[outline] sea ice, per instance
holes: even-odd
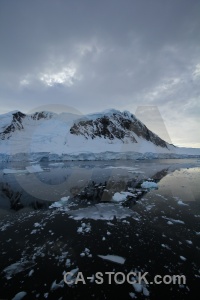
[[[14,296],[15,297],[11,299],[13,300],[20,300],[24,298],[27,294],[25,291],[22,291],[18,293]]]
[[[188,260],[183,256],[180,256],[180,259],[184,261]]]
[[[28,166],[27,165],[26,170],[30,173],[44,172],[43,171],[43,170],[39,164],[34,165]]]
[[[110,261],[120,264],[124,264],[125,260],[125,258],[121,257],[122,256],[112,255],[104,255],[106,256],[102,255],[98,255],[100,258]]]
[[[114,202],[122,202],[126,200],[127,198],[127,196],[136,197],[135,194],[128,192],[117,192],[113,195],[112,200]]]
[[[62,207],[66,205],[70,197],[68,195],[67,197],[63,197],[58,201],[55,202],[48,207],[50,208],[58,208]]]
[[[157,183],[148,181],[144,181],[141,185],[142,188],[149,189],[157,189],[158,187]]]
[[[109,204],[107,203],[103,204],[96,204],[96,205],[85,208],[81,208],[77,210],[73,210],[66,212],[72,216],[70,217],[76,220],[86,219],[101,220],[112,220],[115,218],[119,219],[123,219],[129,216],[136,214],[136,213],[125,207],[120,206],[116,204]]]
[[[19,174],[28,173],[28,170],[24,170],[14,169],[3,169],[3,174]]]

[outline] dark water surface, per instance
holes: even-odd
[[[39,164],[43,171],[35,173],[26,172],[27,163],[1,164],[0,169],[0,237],[1,245],[0,268],[0,299],[12,299],[18,292],[25,291],[24,299],[122,299],[195,299],[200,279],[200,162],[196,159],[166,160],[130,161],[72,162],[56,163],[43,162]],[[133,271],[137,274],[148,272],[146,277],[150,283],[143,282],[139,285],[130,284],[126,282],[117,285],[112,278],[112,285],[108,281],[108,276],[104,272],[122,272],[126,274]],[[187,284],[158,284],[152,283],[155,275],[185,275]],[[63,274],[76,269],[82,273],[87,284],[80,282],[69,287],[63,280]],[[133,192],[136,196],[132,197],[122,204],[110,202],[115,192]],[[70,199],[60,208],[49,208],[50,203],[68,195]],[[141,183],[147,180],[157,182],[159,189],[151,190],[141,189]],[[95,275],[98,271],[104,274],[104,284],[97,284],[94,280],[85,278]],[[14,174],[5,174],[5,169],[22,170]],[[105,255],[113,255],[114,261],[105,259]],[[123,263],[115,262],[124,257]]]

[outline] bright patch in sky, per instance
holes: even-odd
[[[50,72],[46,73],[42,73],[40,77],[40,80],[46,84],[48,86],[53,86],[57,84],[60,84],[65,85],[70,87],[71,86],[74,84],[74,80],[76,79],[76,68],[71,66],[69,66],[67,67],[62,69],[62,71],[55,73]]]
[[[24,79],[20,81],[20,85],[22,86],[26,86],[30,84],[29,80],[25,79]]]
[[[195,78],[200,76],[200,64],[197,64],[194,72],[193,71],[193,75]]]

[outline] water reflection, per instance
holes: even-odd
[[[125,191],[133,193],[134,197],[127,195],[127,201],[122,205],[127,206],[132,206],[148,191],[141,188],[141,182],[150,178],[157,182],[163,178],[169,173],[172,166],[155,162],[149,163],[141,163],[129,162],[125,162],[112,163],[104,162],[92,162],[91,164],[87,162],[82,163],[78,162],[74,163],[45,163],[40,165],[43,172],[24,174],[0,174],[0,207],[4,209],[11,209],[17,211],[27,207],[35,209],[47,208],[51,202],[59,200],[62,196],[69,196],[76,203],[86,204],[88,203],[111,202],[114,193]],[[16,167],[23,169],[21,165]]]

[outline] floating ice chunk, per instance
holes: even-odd
[[[144,174],[146,172],[140,171],[128,171],[129,173],[138,174]]]
[[[5,231],[6,229],[12,225],[12,223],[9,223],[9,222],[5,224],[0,228],[1,231]]]
[[[126,200],[126,195],[124,194],[122,194],[118,192],[117,192],[113,195],[112,200],[112,201],[117,202],[121,202]]]
[[[62,162],[57,162],[55,163],[49,163],[49,166],[54,167],[64,166],[64,163]]]
[[[78,233],[82,233],[83,232],[83,228],[82,227],[78,227],[77,231]]]
[[[148,297],[150,293],[149,292],[147,288],[145,287],[143,287],[143,292],[144,296]]]
[[[77,232],[80,233],[87,233],[91,231],[91,227],[90,223],[85,224],[87,223],[83,223],[82,222],[81,227],[78,227]]]
[[[142,188],[149,189],[157,189],[158,187],[157,183],[150,181],[144,181],[141,185]]]
[[[134,283],[132,284],[136,292],[141,293],[143,289],[143,286],[141,284],[137,283]]]
[[[187,243],[191,245],[192,244],[194,243],[190,240],[186,240]]]
[[[12,275],[14,275],[23,271],[27,269],[29,269],[35,265],[35,262],[25,261],[22,260],[22,261],[17,262],[12,264],[4,269],[3,271],[5,274],[6,279],[11,279],[12,277]]]
[[[78,273],[79,269],[80,268],[75,268],[77,269],[72,269],[72,270],[68,272],[67,276],[63,277],[65,278],[64,281],[69,285],[67,286],[72,286],[74,283],[75,278],[77,273]],[[66,274],[66,272],[63,273]]]
[[[14,296],[15,297],[11,299],[13,300],[20,300],[24,298],[27,294],[25,291],[22,291],[18,293]]]
[[[137,214],[136,213],[129,209],[118,205],[116,204],[110,204],[107,203],[103,204],[96,204],[96,205],[85,208],[81,208],[77,210],[71,210],[66,213],[70,214],[73,219],[78,220],[84,219],[103,220],[112,220],[116,217],[118,219],[122,219],[132,215]]]
[[[167,223],[168,225],[172,225],[174,224],[170,221],[168,221]]]
[[[113,195],[112,200],[114,202],[122,202],[126,200],[127,198],[127,196],[136,197],[135,194],[128,192],[117,192]]]
[[[188,204],[186,204],[181,200],[180,200],[176,203],[179,204],[177,205],[188,206]]]
[[[71,260],[70,259],[66,259],[66,262],[65,263],[66,267],[70,267],[71,265]]]
[[[125,260],[125,258],[121,257],[122,256],[112,255],[104,255],[106,256],[102,255],[98,255],[100,258],[110,261],[120,264],[124,264]]]
[[[58,283],[57,284],[56,280],[52,283],[51,287],[51,291],[55,290],[59,288],[63,288],[64,286],[64,281],[62,280]]]
[[[41,227],[42,225],[37,222],[35,224],[34,222],[34,227]]]
[[[68,195],[67,197],[63,197],[58,201],[55,202],[48,207],[51,208],[59,208],[65,206],[67,205],[65,204],[67,204],[70,197]]]
[[[183,256],[180,256],[180,259],[184,261],[188,260]]]
[[[44,298],[48,298],[49,293],[44,293]]]
[[[134,167],[120,166],[109,166],[105,168],[110,169],[122,169],[130,171],[133,171],[138,170],[137,166],[136,168]]]
[[[137,298],[135,293],[131,292],[129,294],[132,299]]]
[[[81,253],[80,254],[81,257],[87,256],[88,257],[92,257],[92,253],[91,255],[90,250],[91,249],[85,248],[85,250]]]
[[[185,224],[184,221],[174,219],[165,217],[166,216],[162,216],[162,218],[168,220],[167,224],[177,223],[180,224]]]
[[[26,170],[30,173],[44,172],[43,171],[43,170],[39,164],[34,165],[28,166],[27,165]]]
[[[166,250],[171,250],[171,249],[168,245],[164,244],[161,244],[162,247],[168,249]]]
[[[20,173],[18,174],[28,173],[28,171],[24,169],[25,170],[11,169],[3,169],[3,174],[16,174]]]
[[[32,276],[33,272],[34,274],[34,269],[30,270],[30,271],[28,275],[29,277]]]

